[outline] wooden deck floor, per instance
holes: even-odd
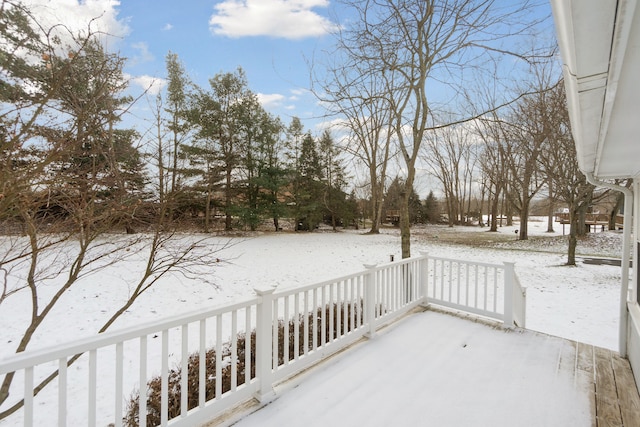
[[[566,341],[559,362],[559,369],[563,368],[570,371],[572,365],[576,384],[586,385],[590,392],[590,396],[593,427],[608,427],[613,426],[636,427],[640,426],[640,398],[628,360],[621,358],[617,352],[581,343]]]

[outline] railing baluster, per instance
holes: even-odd
[[[350,326],[350,331],[355,331],[355,322],[356,308],[357,300],[355,297],[355,293],[354,278],[349,278],[349,292],[350,300],[349,298],[350,310],[349,322]]]
[[[231,391],[235,392],[237,388],[237,374],[238,360],[237,355],[238,351],[237,340],[237,325],[238,321],[237,318],[238,314],[237,310],[233,310],[231,314],[232,318],[231,343]]]
[[[189,357],[188,352],[188,324],[183,324],[181,328],[181,370],[182,374],[180,380],[181,393],[180,410],[181,417],[186,417],[188,410],[188,390],[189,382],[188,361]]]
[[[251,380],[251,373],[252,369],[251,360],[252,351],[251,340],[252,342],[251,334],[251,311],[250,307],[245,307],[245,313],[246,318],[245,321],[245,385],[248,386]]]
[[[68,380],[67,371],[67,357],[59,358],[58,365],[58,427],[65,427],[67,424],[67,378]]]
[[[441,288],[441,292],[440,290],[441,297],[444,301],[445,298],[444,289],[444,277],[445,279],[444,271],[444,267],[445,261],[441,260],[440,263],[440,270]]]
[[[453,272],[453,263],[452,261],[448,261],[448,294],[449,292],[448,301],[452,302],[453,279],[454,281]]]
[[[163,427],[167,425],[168,421],[168,381],[169,365],[168,360],[169,356],[168,347],[169,330],[162,330],[162,334],[161,365],[162,363],[161,372],[161,424]]]
[[[139,426],[146,426],[147,424],[146,418],[147,418],[147,343],[147,335],[140,336],[140,353],[139,392]]]
[[[318,288],[314,288],[312,291],[313,295],[313,309],[312,318],[313,328],[312,347],[314,351],[317,349],[318,343],[317,339],[318,329]]]
[[[343,282],[338,280],[335,284],[336,287],[335,292],[335,304],[336,310],[334,334],[336,340],[342,337],[343,333],[342,332],[342,313],[343,309],[342,298],[342,292]]]
[[[207,353],[206,344],[206,319],[201,319],[199,323],[199,360],[198,367],[199,365],[198,380],[198,404],[200,407],[204,407],[206,399],[206,388],[207,383],[206,376],[206,351]]]
[[[334,288],[335,284],[331,283],[328,287],[329,288],[328,305],[329,326],[328,333],[328,342],[331,343],[335,338],[334,333],[335,321],[334,317],[335,312],[334,307],[335,302],[334,299]]]
[[[327,305],[326,296],[326,285],[321,287],[321,324],[320,328],[321,332],[321,338],[320,345],[324,347],[326,343],[326,326],[327,322],[326,315],[326,309]]]
[[[299,337],[300,321],[300,293],[296,292],[294,296],[294,360],[298,361],[300,353],[300,341]]]
[[[391,306],[391,310],[389,311],[394,311],[402,307],[404,303],[405,293],[405,279],[404,274],[406,270],[406,264],[399,264],[394,267],[395,271],[394,278],[395,276],[395,283],[390,284],[394,290],[394,302]]]
[[[216,317],[216,342],[215,346],[216,350],[215,371],[215,399],[217,400],[221,399],[222,393],[222,355],[223,351],[222,340],[222,315],[218,314]]]
[[[114,423],[115,427],[122,427],[123,409],[123,365],[124,361],[123,348],[123,342],[118,342],[116,345],[116,354],[115,395],[115,416]]]
[[[97,351],[98,350],[94,349],[89,352],[89,379],[88,402],[88,425],[91,427],[95,427],[96,426],[97,382]]]
[[[438,260],[433,258],[432,262],[433,266],[433,276],[432,285],[433,293],[432,297],[435,299],[437,298],[437,294],[436,290],[437,286],[437,266]]]
[[[489,268],[485,266],[484,269],[484,293],[483,298],[484,296],[484,302],[483,309],[487,311],[487,300],[488,294],[487,296],[488,290],[488,270]]]
[[[461,264],[460,262],[456,262],[457,268],[457,278],[456,282],[457,287],[456,298],[456,303],[460,303],[461,282]]]
[[[355,314],[355,325],[356,329],[360,329],[364,323],[362,322],[364,307],[364,298],[362,290],[365,281],[365,277],[361,275],[356,279],[355,288],[355,292],[354,296],[358,309]]]
[[[283,328],[283,365],[287,365],[289,362],[290,335],[289,330],[289,319],[290,321],[289,314],[290,316],[289,310],[289,306],[290,296],[285,296],[284,299],[284,305]]]
[[[465,267],[466,272],[465,276],[465,305],[469,306],[469,283],[470,273],[469,271],[470,265],[469,263],[465,263]]]
[[[309,291],[305,291],[303,295],[303,311],[304,319],[303,317],[304,329],[303,327],[304,335],[303,339],[304,351],[304,355],[307,355],[309,351],[309,317],[312,312],[309,295]]]
[[[33,367],[26,367],[24,374],[25,374],[24,379],[24,426],[29,427],[33,426],[33,400],[34,378],[34,371]]]
[[[475,279],[474,284],[475,282],[474,289],[474,308],[478,308],[478,301],[479,285],[478,281],[479,275],[479,266],[475,264]]]

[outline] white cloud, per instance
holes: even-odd
[[[144,63],[152,61],[155,59],[153,54],[149,50],[147,42],[138,42],[131,45],[138,53],[132,58],[132,64]]]
[[[152,95],[157,95],[167,83],[166,79],[151,76],[147,75],[140,75],[142,76],[130,77],[130,82],[139,86],[149,94]]]
[[[169,31],[173,29],[173,25],[169,23],[168,23],[164,25],[163,30],[164,31]]]
[[[50,28],[61,23],[67,30],[58,32],[59,36],[66,40],[71,32],[75,37],[79,34],[86,34],[88,30],[102,33],[105,37],[110,36],[121,38],[129,34],[130,30],[125,19],[118,19],[118,12],[117,8],[120,4],[120,0],[57,0],[53,2],[49,0],[24,0],[23,2],[29,9],[44,28]]]
[[[285,96],[278,94],[266,94],[258,93],[257,96],[258,100],[262,106],[266,108],[269,107],[277,107],[281,106],[283,101],[285,100]]]
[[[312,10],[313,8],[328,7],[329,0],[225,0],[214,6],[216,11],[209,21],[210,29],[214,34],[232,37],[255,36],[267,36],[290,39],[321,36],[334,29],[338,26]]]

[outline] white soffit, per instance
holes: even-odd
[[[636,0],[551,0],[560,48],[564,64],[564,73],[572,127],[580,166],[583,171],[593,173],[601,178],[631,176],[640,170],[640,145],[638,141],[640,128],[640,85],[633,82],[634,75],[640,75],[639,45],[640,29],[634,23],[640,22],[637,16]]]

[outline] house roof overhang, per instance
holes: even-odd
[[[581,170],[601,179],[634,177],[640,174],[640,10],[636,0],[551,0],[557,35],[563,62],[563,69],[571,124]]]

